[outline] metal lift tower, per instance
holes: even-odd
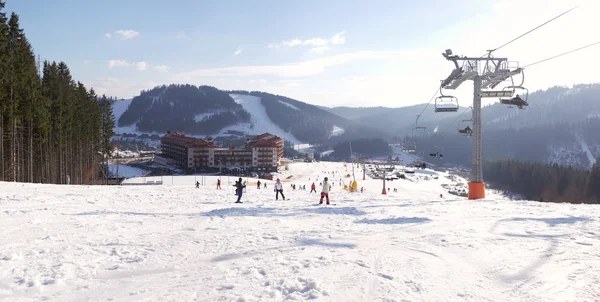
[[[468,198],[472,200],[485,198],[485,186],[483,178],[482,165],[482,154],[481,141],[482,133],[481,110],[481,98],[486,97],[512,97],[514,90],[492,90],[499,84],[522,72],[517,63],[515,68],[511,69],[507,58],[496,58],[492,57],[492,51],[488,51],[487,55],[483,57],[462,57],[457,55],[453,55],[452,50],[448,49],[442,55],[448,60],[454,63],[455,68],[451,73],[441,84],[441,89],[456,89],[464,82],[470,80],[474,81],[474,94],[472,110],[473,116],[472,164],[469,185]]]

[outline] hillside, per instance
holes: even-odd
[[[167,131],[182,131],[190,135],[203,136],[213,136],[217,141],[224,137],[240,137],[268,132],[278,135],[293,144],[327,144],[331,145],[344,140],[369,137],[386,137],[385,133],[338,116],[312,105],[282,96],[261,92],[235,91],[222,91],[212,87],[204,86],[197,87],[190,85],[172,85],[157,87],[148,91],[144,91],[132,100],[121,100],[113,103],[113,111],[118,121],[115,133],[121,134],[128,133],[143,134],[161,134]]]
[[[518,159],[528,161],[556,163],[580,168],[589,169],[600,155],[600,137],[597,131],[600,127],[600,83],[591,85],[577,85],[572,88],[556,87],[530,94],[529,99],[530,107],[523,111],[497,104],[483,108],[483,141],[484,159]],[[465,127],[466,123],[460,123],[459,119],[449,117],[435,123],[425,122],[421,124],[427,126],[430,132],[430,136],[414,138],[418,145],[417,149],[419,153],[427,153],[437,145],[445,150],[444,159],[438,162],[453,165],[470,166],[471,138],[460,136],[457,129]],[[472,116],[468,110],[460,119],[468,119]],[[408,127],[403,133],[410,133],[413,127]],[[437,133],[433,133],[435,128],[439,129]]]
[[[218,132],[225,127],[236,124],[249,122],[250,115],[227,94],[213,87],[205,86],[198,87],[190,85],[170,85],[158,87],[147,91],[142,91],[140,95],[134,98],[123,113],[117,117],[118,127],[134,126],[136,131],[144,133],[165,133],[169,131],[183,131],[190,134],[201,135],[209,135]],[[114,102],[123,107],[124,103]]]
[[[318,107],[283,96],[271,94],[263,92],[234,91],[235,94],[253,96],[259,98],[268,118],[276,125],[285,131],[293,135],[303,142],[322,144],[323,143],[330,144],[341,141],[360,138],[382,138],[386,135],[381,131],[368,126],[362,125],[331,113]]]
[[[82,186],[0,183],[0,228],[6,230],[0,240],[1,249],[0,298],[9,301],[139,301],[305,301],[573,301],[596,301],[600,295],[600,275],[595,265],[600,254],[597,250],[600,208],[590,205],[570,205],[509,200],[490,190],[486,200],[470,201],[448,194],[444,186],[465,186],[465,180],[440,172],[425,170],[387,184],[400,191],[381,196],[381,180],[359,180],[359,185],[367,190],[363,193],[347,193],[338,185],[338,175],[348,173],[341,163],[314,163],[310,164],[292,164],[282,179],[292,178],[283,184],[287,201],[275,201],[270,180],[267,190],[257,190],[251,178],[242,204],[235,204],[231,179],[223,177],[224,190],[215,190],[216,177],[198,177],[192,176],[131,179],[135,182],[162,180],[164,185],[110,186]],[[335,172],[331,206],[318,206],[318,196],[307,191],[290,189],[290,183],[310,186],[312,180],[323,177],[322,171]],[[195,179],[203,182],[199,189],[194,187]]]
[[[419,120],[419,124],[429,125],[438,123],[448,118],[456,118],[463,112],[465,108],[461,107],[457,113],[433,114],[433,107],[429,106],[426,110],[426,104],[419,104],[417,105],[397,108],[381,107],[338,107],[328,108],[327,110],[335,114],[357,122],[358,123],[385,131],[388,137],[411,135],[414,126],[416,121],[417,115],[423,113]]]

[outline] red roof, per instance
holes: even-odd
[[[198,147],[211,148],[217,148],[217,146],[214,142],[198,138],[190,137],[184,135],[183,132],[171,132],[162,137],[161,140],[169,141],[178,142],[190,148]]]

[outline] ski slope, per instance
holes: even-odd
[[[215,190],[216,176],[187,176],[162,178],[164,185],[98,186],[77,186],[0,183],[0,300],[5,301],[313,301],[598,301],[600,297],[600,249],[600,208],[593,205],[554,204],[506,200],[491,190],[486,200],[470,201],[446,194],[442,184],[466,184],[464,179],[431,170],[417,171],[405,179],[386,183],[400,192],[381,195],[382,181],[360,178],[360,168],[355,168],[359,185],[367,190],[363,193],[349,193],[341,189],[340,180],[347,183],[351,168],[339,163],[293,163],[281,175],[287,200],[274,201],[273,183],[268,180],[268,188],[257,190],[251,178],[242,204],[234,204],[233,180],[222,176],[223,190]],[[326,175],[334,182],[331,206],[317,206],[318,195],[289,188],[292,183],[307,186]],[[129,183],[145,183],[151,178],[136,178]],[[197,179],[203,184],[198,189],[193,186]]]
[[[293,144],[299,144],[303,143],[296,138],[291,133],[287,133],[271,120],[267,114],[265,109],[261,102],[261,97],[246,95],[230,94],[236,103],[241,104],[245,110],[249,112],[251,116],[251,122],[253,126],[251,132],[253,134],[260,134],[268,132],[292,143]]]
[[[582,148],[582,149],[585,153],[588,159],[589,163],[589,167],[590,169],[593,168],[594,164],[596,163],[596,159],[593,155],[589,147],[585,141],[581,136],[579,133],[574,133],[576,139]]]

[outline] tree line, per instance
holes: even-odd
[[[118,121],[119,126],[126,126],[135,124],[139,131],[164,133],[168,131],[182,131],[189,134],[204,135],[219,133],[223,128],[241,123],[249,123],[251,114],[244,110],[242,105],[238,104],[225,92],[210,86],[202,86],[171,84],[156,87],[152,89],[143,91],[132,100],[128,108],[121,116]]]
[[[518,194],[528,200],[535,200],[547,202],[591,203],[596,204],[600,203],[600,159],[591,170],[583,170],[556,164],[536,163],[513,160],[492,161],[484,163],[483,169],[486,180],[493,188]]]
[[[0,180],[9,181],[64,184],[65,183],[77,184],[92,183],[100,175],[101,167],[98,163],[113,151],[109,141],[113,134],[114,120],[111,105],[111,99],[105,96],[99,97],[93,89],[88,90],[82,83],[73,81],[67,63],[36,60],[32,47],[19,23],[19,16],[13,12],[8,19],[5,9],[5,1],[0,1]]]
[[[369,139],[366,138],[362,139],[358,139],[350,141],[343,142],[335,145],[333,149],[334,151],[329,157],[334,158],[346,160],[350,159],[351,155],[350,150],[354,153],[358,153],[362,156],[375,157],[386,157],[389,155],[390,149],[388,142],[382,139]]]

